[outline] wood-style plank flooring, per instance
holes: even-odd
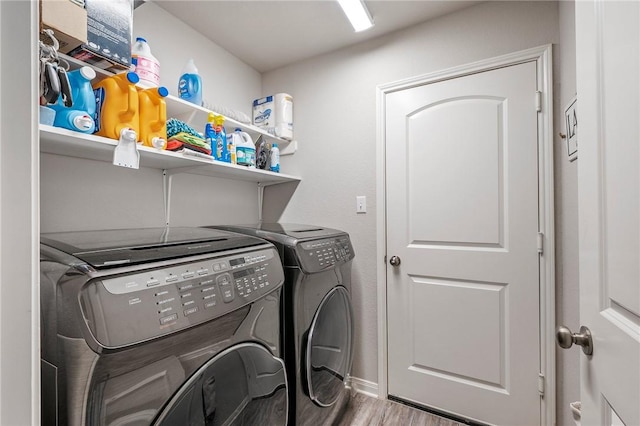
[[[381,400],[359,393],[355,393],[351,398],[350,402],[340,421],[334,426],[465,426],[463,424],[444,418],[401,404],[391,401],[385,400]]]

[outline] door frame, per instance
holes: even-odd
[[[376,142],[376,196],[378,201],[376,211],[376,231],[378,319],[378,377],[377,394],[379,399],[386,399],[388,395],[387,304],[386,257],[386,208],[385,125],[386,95],[414,87],[433,83],[527,62],[535,61],[537,66],[537,86],[542,95],[539,102],[538,125],[538,170],[539,230],[544,236],[542,243],[543,253],[539,258],[540,284],[539,288],[540,302],[539,312],[540,328],[539,344],[540,348],[540,371],[541,377],[539,389],[544,396],[541,400],[540,413],[542,424],[554,425],[556,416],[555,341],[555,246],[554,221],[553,134],[552,45],[548,44],[476,62],[376,86],[377,109]],[[372,393],[375,387],[370,384],[367,390]],[[537,101],[532,94],[532,103]]]

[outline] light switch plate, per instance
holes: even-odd
[[[366,213],[367,208],[366,205],[366,196],[357,196],[356,199],[356,213]]]

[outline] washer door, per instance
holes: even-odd
[[[222,425],[287,425],[288,402],[286,374],[283,360],[274,357],[262,346],[252,343],[244,343],[229,348],[210,360],[194,373],[190,378],[174,395],[152,424],[160,426],[189,425],[217,426]]]
[[[353,315],[348,292],[344,286],[335,286],[322,300],[316,312],[310,327],[307,339],[305,357],[306,382],[308,394],[315,403],[324,407],[334,404],[345,387],[345,380],[349,375],[351,367],[353,347]]]

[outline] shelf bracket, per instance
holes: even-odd
[[[164,210],[166,227],[170,225],[170,214],[171,198],[170,200],[171,195],[172,179],[174,174],[169,172],[165,169],[163,169],[163,192]]]
[[[297,150],[297,140],[293,140],[288,144],[281,149],[280,152],[280,156],[286,156],[295,154]]]
[[[172,180],[175,175],[183,173],[187,173],[195,168],[200,166],[186,166],[170,169],[171,170],[165,169],[162,170],[163,186],[163,194],[164,208],[165,220],[166,226],[170,226],[170,214],[172,187]]]
[[[188,166],[162,170],[163,188],[164,213],[166,226],[170,226],[171,222],[171,201],[173,178],[176,175],[183,173],[188,173],[199,167],[205,167],[208,165],[204,165],[200,166]],[[264,191],[265,187],[277,184],[281,182],[270,182],[257,182],[258,211],[257,212],[259,221],[262,221],[263,215],[263,211]]]
[[[258,191],[258,223],[261,223],[263,218],[263,208],[264,190],[265,186],[263,183],[259,182],[258,183],[257,187]]]

